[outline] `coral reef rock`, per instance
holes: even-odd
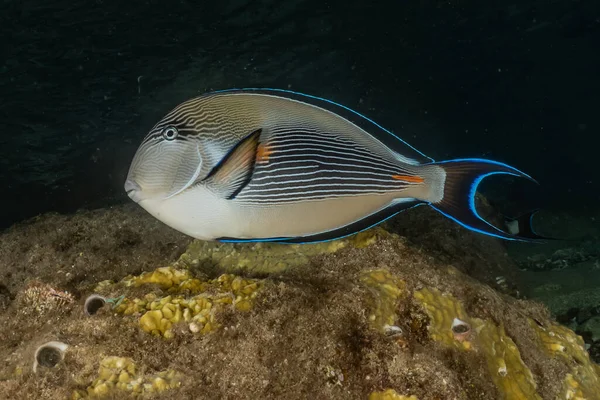
[[[204,399],[225,398],[248,399],[262,398],[393,399],[417,400],[450,399],[600,399],[600,368],[590,359],[581,336],[552,320],[546,308],[537,302],[516,299],[493,288],[496,275],[510,276],[512,265],[509,258],[498,258],[503,249],[497,240],[476,236],[425,210],[398,217],[396,224],[410,221],[411,231],[376,228],[336,241],[311,245],[245,244],[223,244],[192,241],[156,224],[149,216],[128,217],[127,207],[112,210],[82,213],[69,217],[43,217],[2,233],[0,259],[5,276],[17,262],[28,262],[29,276],[70,292],[74,300],[61,312],[43,314],[35,318],[23,311],[23,301],[11,301],[1,309],[0,393],[9,399],[103,398]],[[57,367],[31,370],[36,348],[51,340],[69,345]],[[30,289],[14,270],[5,284],[14,298],[29,298],[25,292]],[[85,298],[94,293],[111,300],[91,316],[83,311]],[[59,223],[61,232],[86,232],[87,237],[68,242],[50,222]],[[173,245],[160,247],[160,236]],[[52,307],[63,307],[64,301],[57,301]],[[42,233],[52,231],[50,239]]]

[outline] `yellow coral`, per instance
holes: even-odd
[[[452,329],[454,319],[457,318],[470,324],[470,320],[467,315],[461,303],[453,297],[442,294],[439,290],[426,288],[414,293],[414,298],[418,300],[430,318],[429,334],[432,339],[443,343],[448,346],[467,350],[471,348],[471,344],[470,340],[459,341],[455,339]]]
[[[428,332],[431,339],[446,346],[462,351],[472,351],[482,354],[485,358],[490,376],[498,390],[501,398],[510,399],[540,399],[532,373],[522,360],[519,350],[514,342],[506,333],[502,325],[497,325],[492,321],[469,317],[460,301],[450,295],[444,294],[436,289],[425,288],[414,292],[414,298],[423,308],[429,318]],[[600,368],[589,359],[583,340],[568,328],[557,325],[544,328],[530,320],[540,340],[550,354],[563,357],[571,369],[564,379],[564,399],[571,400],[597,399],[600,391]],[[360,281],[369,288],[373,294],[373,314],[369,317],[376,328],[385,331],[385,327],[394,324],[397,317],[396,308],[406,289],[403,281],[383,269],[364,273]],[[374,392],[369,399],[396,399],[398,395],[392,391],[388,390],[384,392]],[[453,330],[454,326],[462,327],[462,330]]]
[[[414,297],[419,301],[430,318],[429,334],[432,339],[454,348],[481,352],[485,357],[490,375],[503,399],[540,399],[531,372],[521,359],[520,352],[511,338],[506,335],[503,326],[498,326],[492,322],[474,318],[469,318],[460,302],[452,296],[443,294],[438,290],[425,288],[414,293]],[[458,341],[451,329],[455,317],[470,324],[472,331],[477,333],[469,340]]]
[[[127,285],[125,286],[140,286],[146,284],[153,284],[157,285],[164,290],[171,292],[175,292],[179,293],[185,291],[193,293],[197,293],[206,290],[206,285],[200,280],[192,277],[190,271],[183,269],[177,269],[172,266],[168,267],[162,267],[150,272],[146,272],[136,277],[129,276],[122,281]]]
[[[105,396],[116,390],[130,392],[136,394],[159,392],[180,386],[180,379],[177,373],[173,370],[166,370],[153,375],[141,375],[137,373],[137,368],[133,360],[129,358],[111,356],[101,360],[98,372],[98,376],[91,384],[86,391],[78,390],[73,393],[72,399],[80,399],[88,397],[100,397]]]
[[[572,400],[570,399],[585,400],[598,399],[600,395],[600,378],[599,367],[594,362],[590,360],[589,355],[585,348],[585,344],[582,338],[566,327],[559,325],[550,325],[546,327],[542,327],[532,320],[528,323],[533,327],[548,353],[553,356],[563,358],[571,368],[570,372],[565,376],[563,386],[563,394],[565,399]]]
[[[398,394],[394,389],[388,389],[381,392],[374,392],[370,394],[368,400],[418,400],[416,396],[412,395],[408,396]]]
[[[143,298],[125,299],[115,308],[116,312],[127,315],[143,313],[139,321],[142,329],[151,334],[168,338],[174,337],[172,326],[182,321],[188,324],[189,330],[194,333],[207,333],[217,328],[215,313],[221,308],[228,305],[239,311],[247,311],[251,309],[258,290],[260,286],[260,280],[247,279],[230,274],[224,274],[213,280],[203,281],[193,277],[189,271],[179,270],[172,267],[160,268],[156,271],[145,273],[137,277],[127,277],[125,280],[127,284],[138,286],[145,284],[159,284],[165,291],[174,293],[161,298],[152,293],[147,295]],[[175,294],[179,291],[189,293],[189,286],[185,286],[193,281],[194,291],[201,288],[205,291],[192,297],[188,297],[182,294]]]
[[[193,276],[189,268],[205,263],[230,271],[249,268],[262,271],[276,271],[292,266],[305,264],[311,256],[326,253],[331,253],[349,245],[359,248],[367,246],[374,242],[378,236],[389,235],[382,228],[375,228],[338,241],[305,245],[284,245],[265,243],[241,244],[223,244],[212,242],[194,241],[175,264],[136,276],[129,276],[122,280],[126,286],[156,285],[172,296],[158,297],[152,293],[141,298],[125,299],[115,308],[116,312],[127,315],[142,314],[139,322],[142,329],[147,332],[168,338],[173,336],[172,325],[182,321],[188,323],[191,332],[208,333],[216,328],[215,313],[221,306],[232,305],[237,311],[247,311],[251,309],[261,281],[243,278],[232,274],[224,274],[213,280],[204,281]],[[185,297],[194,293],[195,297]]]
[[[519,351],[516,345],[510,337],[506,335],[505,331],[503,326],[497,326],[493,322],[474,318],[476,319],[472,319],[473,324],[473,328],[477,333],[477,349],[484,353],[488,367],[489,372],[493,381],[505,399],[541,399],[536,390],[536,385],[531,372],[528,367],[524,364]]]
[[[394,276],[385,270],[374,270],[363,273],[361,281],[370,291],[372,295],[372,312],[369,316],[369,320],[375,329],[388,333],[390,327],[396,326],[396,310],[399,300],[402,296],[405,284],[402,280]]]
[[[217,326],[214,318],[213,303],[210,299],[204,295],[199,295],[188,299],[182,296],[173,297],[169,296],[158,301],[150,304],[150,311],[147,311],[140,319],[140,325],[144,331],[157,335],[161,335],[167,338],[172,337],[173,334],[171,330],[173,324],[183,321],[190,324],[194,324],[195,328],[191,328],[192,331],[197,330],[203,333],[207,333]],[[230,301],[232,297],[228,297]]]

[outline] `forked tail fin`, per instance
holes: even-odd
[[[475,196],[478,185],[486,177],[499,174],[510,175],[525,178],[537,183],[532,177],[510,166],[499,162],[482,159],[458,159],[430,164],[441,167],[445,172],[443,195],[440,200],[429,203],[432,207],[444,215],[466,228],[480,233],[504,239],[511,240],[541,242],[550,239],[536,234],[530,224],[532,214],[518,220],[518,230],[515,234],[497,228],[482,218],[475,209]]]

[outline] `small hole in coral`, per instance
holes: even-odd
[[[40,366],[51,368],[55,366],[61,361],[62,357],[62,352],[58,349],[54,347],[48,346],[40,349],[37,355],[37,361]]]
[[[106,301],[102,296],[96,295],[92,295],[87,298],[85,303],[84,306],[84,312],[88,315],[93,315],[97,313],[99,309],[100,309],[105,305]]]
[[[467,324],[459,324],[452,327],[452,331],[457,334],[460,334],[468,332],[470,328],[469,327]]]
[[[470,335],[471,328],[469,324],[457,318],[456,317],[453,321],[451,328],[453,335],[456,340],[461,342],[467,340]]]
[[[41,366],[49,368],[55,367],[59,362],[63,360],[65,351],[69,346],[64,343],[56,341],[50,341],[38,347],[35,353],[33,367],[33,372],[37,374],[37,367]]]

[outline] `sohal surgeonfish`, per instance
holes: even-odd
[[[271,241],[298,243],[331,240],[352,234],[375,225],[403,210],[420,205],[427,205],[470,230],[504,239],[534,241],[542,239],[530,228],[516,234],[498,229],[480,217],[475,208],[475,195],[478,185],[485,177],[496,174],[506,174],[533,180],[530,176],[506,164],[484,159],[460,159],[436,162],[373,121],[346,107],[328,100],[284,90],[270,89],[232,89],[203,95],[180,104],[155,125],[143,140],[133,159],[125,185],[128,196],[159,220],[179,231],[198,239],[228,241]]]

